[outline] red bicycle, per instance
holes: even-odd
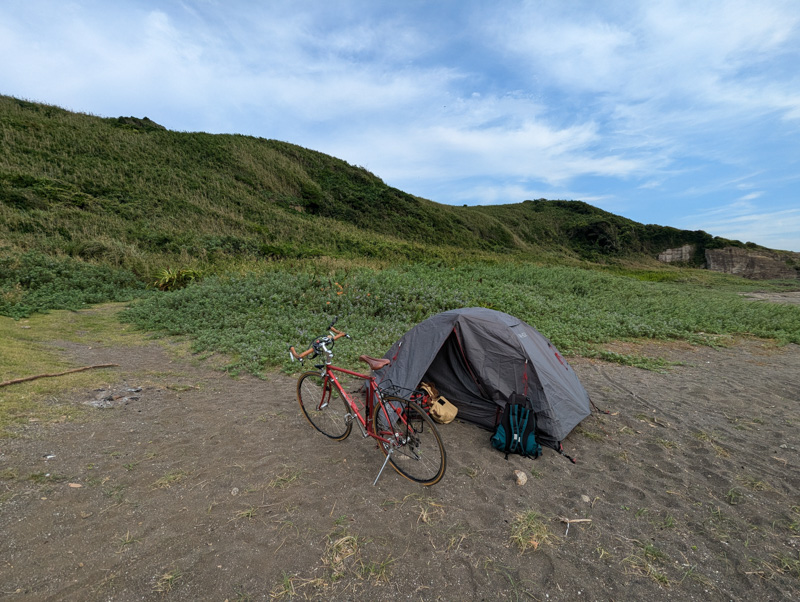
[[[297,399],[306,418],[317,431],[334,440],[341,441],[350,435],[354,421],[360,427],[363,437],[373,437],[386,458],[373,484],[377,483],[388,462],[400,474],[410,480],[426,486],[434,485],[443,477],[446,467],[446,456],[443,444],[434,422],[417,402],[424,400],[421,393],[409,391],[406,397],[398,395],[398,390],[389,386],[380,387],[375,376],[358,373],[332,364],[334,342],[342,337],[351,338],[346,333],[334,328],[335,320],[328,327],[328,335],[314,339],[307,350],[301,353],[290,347],[290,358],[301,361],[323,355],[323,363],[316,365],[317,370],[305,372],[299,376],[297,384]],[[358,358],[367,364],[372,371],[388,366],[391,361],[362,355]]]

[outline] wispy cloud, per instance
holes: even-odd
[[[800,208],[783,209],[776,211],[763,211],[757,206],[745,201],[740,200],[727,205],[714,207],[701,211],[684,221],[683,226],[688,229],[703,229],[721,237],[746,242],[753,242],[778,249],[793,250],[797,249],[797,242],[800,238]]]

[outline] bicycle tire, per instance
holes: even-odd
[[[351,412],[349,406],[332,383],[317,372],[312,371],[302,374],[297,380],[297,398],[301,408],[307,420],[317,431],[334,440],[339,441],[346,439],[350,434],[352,427],[352,422],[345,417]]]
[[[446,455],[443,443],[434,422],[430,418],[417,404],[398,397],[386,396],[375,403],[372,418],[372,426],[375,434],[390,442],[378,441],[379,447],[385,456],[392,450],[389,462],[397,472],[409,480],[428,486],[435,484],[443,478],[446,468]],[[389,428],[391,422],[393,428]]]

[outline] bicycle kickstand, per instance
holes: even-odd
[[[393,452],[393,448],[390,448],[386,454],[386,458],[374,482],[373,481],[373,485],[374,487],[377,483],[381,475],[390,459]]]

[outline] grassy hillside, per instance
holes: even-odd
[[[495,207],[452,207],[417,198],[391,187],[361,167],[289,143],[236,135],[171,132],[146,118],[102,118],[0,96],[0,129],[4,150],[0,159],[0,236],[7,251],[35,250],[123,267],[148,278],[155,267],[178,262],[214,262],[233,257],[384,257],[390,260],[471,255],[554,252],[568,257],[598,259],[643,254],[651,256],[668,247],[695,241],[701,248],[726,243],[705,233],[642,225],[576,201],[534,201]]]
[[[421,200],[385,185],[379,178],[346,162],[283,142],[241,136],[170,132],[145,119],[103,119],[5,97],[0,97],[0,129],[5,150],[0,159],[0,235],[7,249],[41,251],[126,267],[143,276],[157,264],[192,260],[212,263],[230,257],[302,257],[317,256],[415,258],[430,256],[429,246],[454,248],[469,253],[513,248],[510,233],[493,218],[479,214],[470,218],[466,212]]]

